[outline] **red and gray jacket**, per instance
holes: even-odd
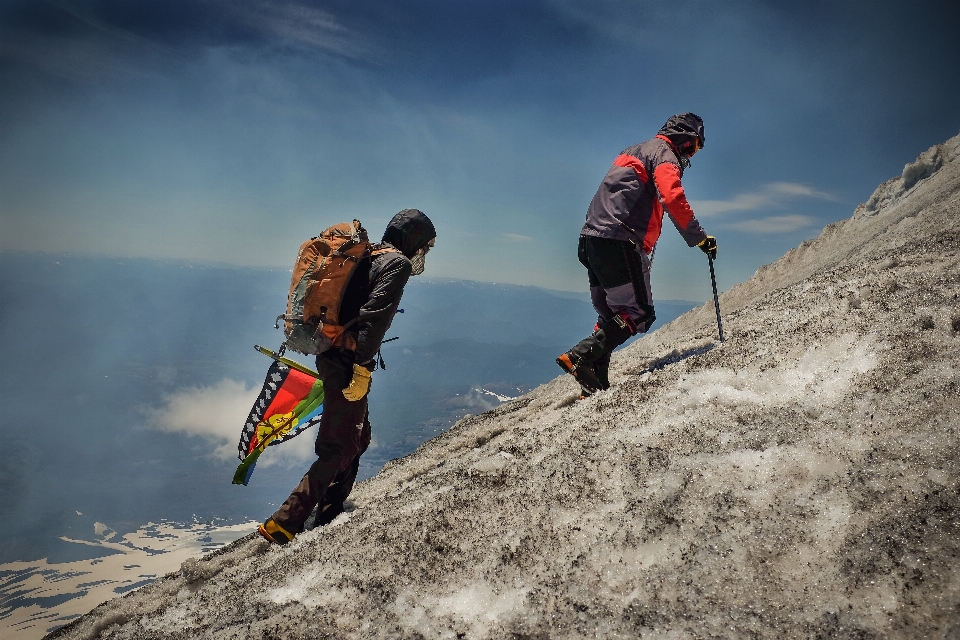
[[[681,184],[682,170],[676,148],[665,135],[659,136],[626,149],[615,160],[589,206],[581,235],[620,240],[630,240],[647,254],[651,253],[661,233],[664,208],[688,245],[693,247],[706,238],[706,234],[695,217]]]

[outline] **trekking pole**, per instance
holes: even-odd
[[[715,306],[720,341],[724,342],[724,335],[722,325],[721,314],[719,304],[717,288],[713,263],[713,258],[708,254],[709,266],[713,289],[713,295]]]

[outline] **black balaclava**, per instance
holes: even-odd
[[[657,134],[663,135],[670,139],[682,157],[686,158],[689,165],[689,158],[695,150],[698,140],[700,149],[704,148],[705,140],[703,120],[695,114],[689,112],[671,116]]]
[[[414,254],[436,236],[436,232],[433,223],[424,213],[416,209],[405,209],[396,214],[388,224],[381,240],[390,244],[399,250],[406,258],[413,258]]]

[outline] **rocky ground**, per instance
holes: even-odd
[[[718,342],[712,305],[698,308],[616,354],[612,389],[580,402],[571,378],[562,377],[492,411],[466,419],[356,488],[351,512],[279,549],[249,536],[127,596],[108,602],[50,636],[61,638],[373,638],[960,638],[960,391],[960,136],[927,152],[856,211],[721,297],[727,341]]]

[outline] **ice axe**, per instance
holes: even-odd
[[[708,257],[710,273],[713,289],[713,297],[715,305],[720,342],[724,342],[724,336],[720,309],[715,274],[713,263],[714,261],[713,257],[708,254]]]

